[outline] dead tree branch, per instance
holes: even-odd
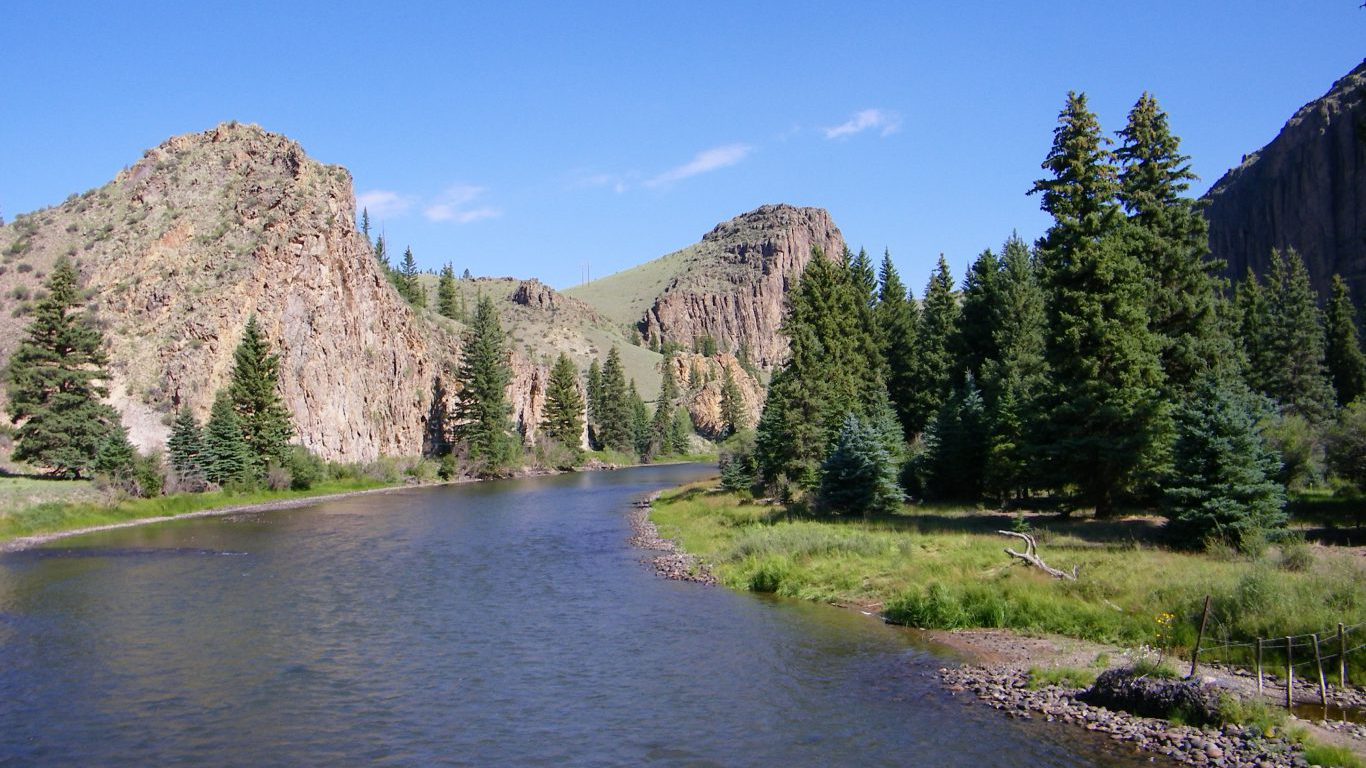
[[[1047,565],[1037,554],[1037,544],[1033,536],[1025,533],[1002,530],[997,530],[1000,534],[1021,539],[1026,543],[1026,551],[1022,553],[1007,547],[1004,550],[1007,554],[1039,569],[1058,579],[1076,580],[1079,572],[1079,566],[1075,566],[1070,573]]]

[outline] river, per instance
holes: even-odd
[[[1016,720],[939,689],[933,672],[946,662],[908,632],[854,612],[659,579],[627,544],[629,502],[653,490],[706,476],[710,467],[666,466],[411,490],[355,497],[293,509],[186,520],[86,535],[0,556],[0,765],[404,765],[745,766],[916,765],[1015,766],[1137,765],[1148,762],[1076,728]]]

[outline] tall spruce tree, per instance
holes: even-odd
[[[1218,284],[1213,276],[1223,265],[1208,259],[1208,225],[1196,201],[1183,196],[1196,176],[1190,170],[1189,157],[1180,153],[1180,141],[1170,130],[1168,118],[1152,95],[1145,92],[1129,113],[1127,125],[1119,134],[1122,142],[1115,154],[1121,165],[1118,197],[1129,216],[1133,241],[1147,280],[1149,324],[1161,347],[1161,358],[1169,397],[1180,398],[1200,372],[1213,368],[1225,375],[1230,374],[1232,343],[1222,333],[1216,315]]]
[[[721,394],[720,411],[722,426],[722,438],[730,436],[747,428],[743,396],[730,368],[723,366],[723,374]]]
[[[1270,367],[1262,373],[1263,393],[1278,401],[1285,409],[1320,424],[1332,415],[1335,399],[1325,366],[1324,323],[1304,262],[1294,250],[1273,253],[1266,289],[1266,310],[1268,326],[1253,330],[1261,335],[1266,352],[1265,363]]]
[[[918,434],[938,411],[950,393],[953,375],[955,335],[960,312],[958,301],[954,291],[954,282],[946,261],[941,253],[936,268],[927,285],[915,337],[913,364],[910,371],[911,401],[905,426],[909,434]]]
[[[1058,486],[1075,485],[1100,517],[1114,513],[1118,499],[1139,480],[1158,471],[1168,423],[1160,391],[1163,383],[1157,338],[1149,331],[1144,276],[1115,198],[1118,191],[1117,172],[1096,118],[1088,109],[1084,95],[1071,93],[1060,116],[1052,147],[1042,167],[1051,174],[1030,190],[1042,194],[1041,208],[1055,219],[1039,246],[1045,280],[1048,329],[1046,353],[1054,383],[1047,422],[1048,456]]]
[[[226,388],[217,393],[204,431],[203,446],[203,469],[205,480],[220,485],[245,480],[251,476],[252,466],[250,451],[243,438],[243,431],[235,410],[232,397]]]
[[[915,403],[916,385],[913,373],[916,368],[916,331],[919,321],[919,307],[911,298],[891,260],[890,253],[885,251],[879,274],[878,302],[875,312],[879,340],[882,345],[882,356],[886,363],[887,388],[890,399],[903,429],[905,439],[910,440],[916,433],[909,427],[913,423],[912,410]]]
[[[427,298],[425,289],[421,284],[418,270],[410,247],[405,249],[404,256],[397,274],[397,286],[401,295],[414,307],[423,308],[427,306]]]
[[[1276,365],[1272,323],[1267,291],[1254,271],[1249,267],[1244,279],[1235,286],[1232,315],[1236,321],[1237,335],[1241,348],[1245,380],[1254,391],[1266,393],[1272,390],[1272,376]]]
[[[514,438],[510,417],[512,410],[506,398],[506,390],[511,381],[511,371],[508,364],[506,343],[493,300],[484,295],[479,301],[469,327],[465,333],[458,371],[461,388],[456,394],[454,410],[456,436],[467,444],[471,458],[486,462],[491,469],[504,468],[516,459],[518,445]]]
[[[994,253],[989,249],[982,252],[970,267],[965,278],[959,319],[954,339],[956,358],[954,374],[960,384],[968,374],[981,381],[985,361],[999,357],[999,351],[996,347],[995,332],[998,320],[1000,269],[1000,262]]]
[[[177,413],[167,444],[167,453],[171,469],[179,486],[185,490],[197,490],[204,481],[203,431],[191,411],[187,408],[182,406]]]
[[[629,422],[633,448],[637,456],[647,461],[652,458],[652,450],[654,443],[654,437],[649,410],[637,387],[636,383],[633,378],[628,385],[628,396]]]
[[[390,270],[390,266],[385,236],[381,233],[376,239],[374,247],[375,256],[386,276],[389,276]]]
[[[363,208],[360,226],[360,230],[368,244],[370,241],[370,219],[368,213],[368,208]]]
[[[632,404],[627,386],[624,368],[617,348],[612,346],[603,365],[598,408],[598,424],[601,442],[604,447],[623,452],[632,452],[635,448],[635,436],[632,423]]]
[[[1326,339],[1325,360],[1337,397],[1338,404],[1344,406],[1354,401],[1366,391],[1366,357],[1362,351],[1359,335],[1356,310],[1351,300],[1349,289],[1339,274],[1333,274],[1332,293],[1326,320]]]
[[[44,467],[53,475],[77,478],[88,474],[101,446],[115,429],[121,429],[118,414],[99,399],[107,395],[107,360],[100,331],[85,312],[79,310],[80,299],[75,268],[66,257],[59,257],[46,284],[47,295],[39,300],[24,339],[12,355],[7,371],[8,415],[18,426],[12,459]]]
[[[437,308],[439,314],[450,319],[462,319],[457,299],[456,283],[452,265],[447,263],[441,267],[437,288]]]
[[[272,352],[254,315],[248,319],[241,341],[234,354],[234,363],[229,386],[229,392],[248,453],[250,466],[257,476],[263,476],[266,466],[272,462],[283,464],[287,463],[293,428],[279,394],[279,357]]]
[[[675,455],[683,455],[689,453],[691,449],[691,437],[695,432],[695,428],[689,412],[685,407],[680,406],[675,409],[666,444],[666,452]]]
[[[981,496],[989,449],[989,428],[985,404],[970,372],[964,382],[941,407],[927,441],[929,473],[928,489],[933,496],[946,499],[975,500]]]
[[[670,432],[674,419],[675,402],[679,393],[671,354],[666,354],[661,363],[661,387],[651,424],[652,439],[649,453],[655,455],[669,452]]]
[[[601,437],[600,430],[602,407],[603,383],[601,365],[595,357],[590,364],[586,385],[586,399],[589,440],[591,446],[599,449],[604,447]]]
[[[578,370],[565,353],[561,352],[552,368],[547,383],[543,416],[541,427],[546,436],[562,445],[578,451],[584,427],[584,399],[580,392]]]

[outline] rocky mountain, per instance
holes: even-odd
[[[846,246],[842,235],[826,210],[797,207],[781,204],[767,205],[714,227],[699,243],[646,264],[566,291],[598,309],[602,314],[631,327],[651,347],[670,341],[691,349],[703,337],[713,338],[721,351],[745,355],[762,369],[771,370],[786,358],[786,342],[778,332],[783,317],[784,298],[811,259],[815,247],[831,258],[840,258]]]
[[[1240,280],[1250,267],[1259,274],[1265,271],[1273,248],[1294,248],[1304,257],[1317,290],[1326,295],[1335,271],[1346,279],[1359,306],[1366,303],[1366,60],[1321,97],[1297,111],[1274,140],[1223,176],[1207,194],[1212,256],[1227,261],[1229,276]]]
[[[54,261],[66,254],[80,271],[90,310],[104,329],[111,360],[110,402],[119,410],[134,442],[144,449],[163,447],[175,409],[185,405],[203,420],[217,390],[226,383],[245,322],[254,314],[281,360],[281,391],[303,445],[329,460],[366,461],[384,455],[416,455],[428,445],[427,420],[461,386],[456,374],[463,324],[408,305],[394,289],[365,237],[356,231],[352,182],[345,168],[317,163],[296,142],[253,126],[234,124],[174,138],[156,147],[101,188],[71,197],[60,205],[18,217],[0,230],[0,366],[15,351]],[[584,370],[616,345],[629,375],[648,400],[657,397],[662,359],[609,315],[532,279],[481,278],[456,281],[462,304],[472,311],[481,295],[493,297],[509,336],[514,418],[528,444],[536,440],[549,366],[564,351]],[[756,421],[763,387],[734,360],[723,358],[689,360],[703,375],[684,401],[705,434],[718,427],[721,366],[731,367]]]

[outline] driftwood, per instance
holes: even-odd
[[[1037,554],[1037,544],[1034,538],[1028,534],[1014,531],[998,530],[1000,534],[1022,539],[1026,544],[1026,551],[1022,553],[1007,547],[1003,550],[1008,554],[1042,570],[1055,578],[1069,580],[1076,580],[1079,572],[1079,566],[1075,566],[1070,573],[1047,565]]]

